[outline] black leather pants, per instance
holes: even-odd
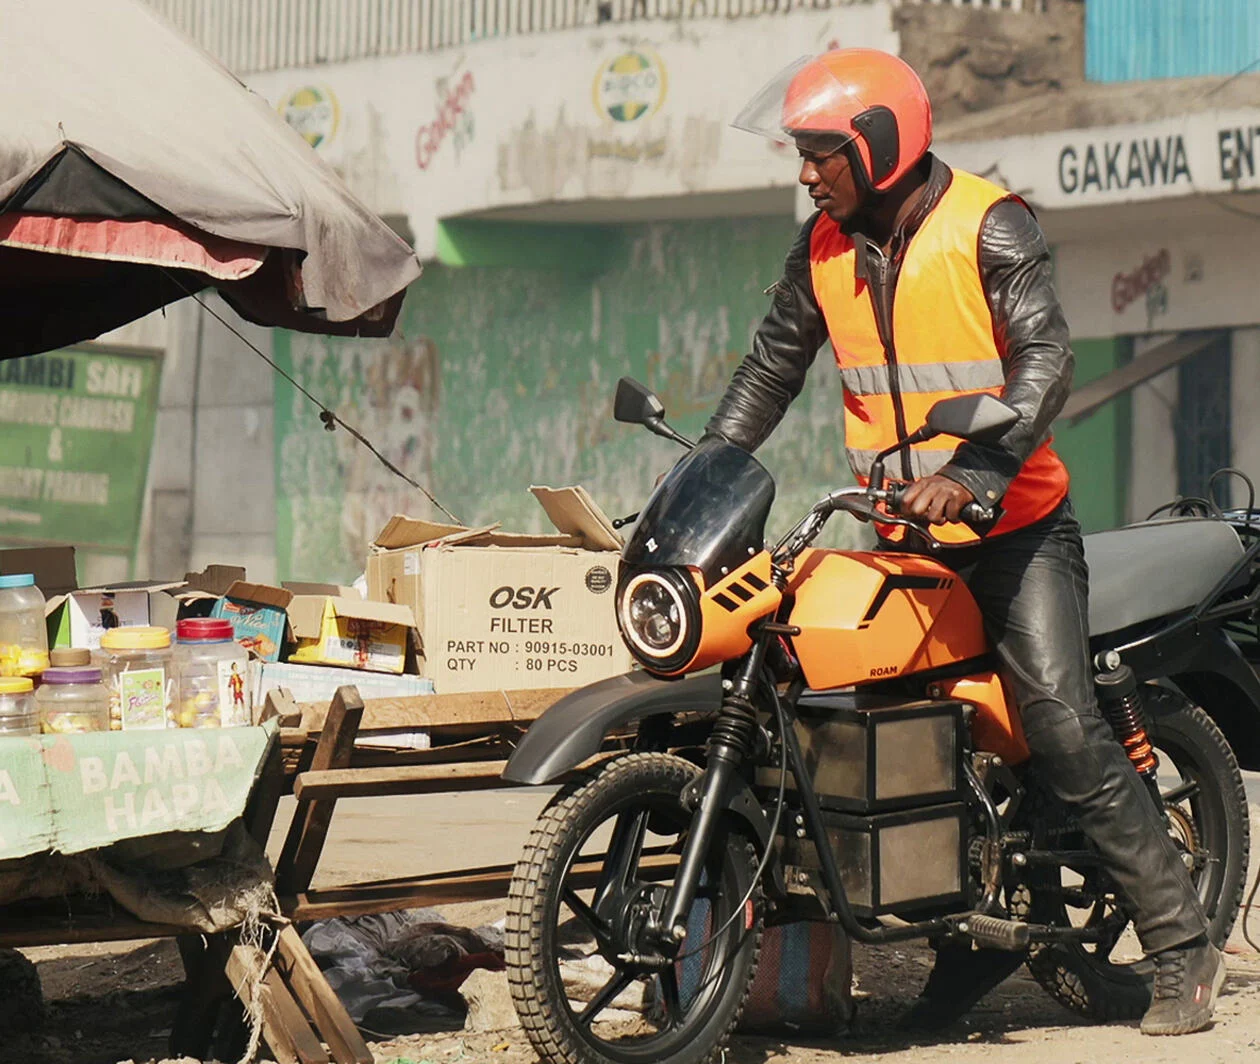
[[[1040,522],[971,547],[941,551],[938,556],[965,580],[983,613],[986,628],[1020,712],[1035,771],[1046,786],[1074,812],[1082,828],[1097,847],[1114,882],[1126,893],[1135,913],[1135,931],[1148,954],[1178,946],[1205,932],[1209,925],[1186,870],[1145,787],[1097,707],[1088,650],[1088,575],[1079,526],[1068,499]]]

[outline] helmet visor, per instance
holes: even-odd
[[[852,129],[844,115],[861,111],[864,105],[855,98],[852,86],[839,80],[813,56],[806,55],[788,65],[758,92],[731,122],[734,128],[760,135],[781,144],[792,145],[799,139],[808,140],[811,151],[818,155],[832,154],[853,139]]]

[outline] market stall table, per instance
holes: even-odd
[[[189,979],[170,1039],[174,1052],[205,1056],[224,1004],[235,994],[260,1024],[262,1036],[280,1064],[371,1064],[371,1053],[292,926],[275,912],[269,871],[263,851],[274,818],[283,780],[278,729],[275,721],[256,727],[213,730],[164,730],[0,738],[0,945],[11,947],[169,937],[178,938]],[[253,920],[253,941],[242,941],[239,928]],[[170,888],[176,875],[185,877],[182,892]]]

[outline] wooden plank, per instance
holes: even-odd
[[[279,930],[275,962],[290,989],[314,1024],[328,1046],[332,1057],[338,1064],[373,1064],[374,1058],[341,1001],[329,985],[322,971],[309,953],[296,929],[289,923]]]
[[[480,762],[371,768],[351,768],[303,772],[294,779],[294,795],[300,800],[407,794],[422,794],[453,790],[466,791],[512,786],[500,778],[507,761]]]
[[[294,922],[387,912],[407,907],[428,907],[506,897],[514,866],[502,865],[467,871],[460,871],[315,890],[280,897],[281,910]],[[649,879],[669,879],[677,865],[677,854],[645,851],[640,863],[640,874]],[[568,881],[576,890],[596,885],[603,867],[602,857],[572,867]]]
[[[361,730],[409,728],[407,727],[453,730],[532,722],[554,703],[570,692],[571,687],[533,690],[474,692],[469,693],[424,695],[385,699],[369,699],[365,701]],[[322,703],[300,703],[302,714],[302,728],[309,732],[318,732],[324,727],[330,707]]]
[[[336,803],[335,797],[313,802],[299,802],[276,869],[277,891],[283,893],[300,893],[308,888],[321,854]],[[354,687],[342,687],[337,690],[330,706],[326,723],[311,761],[312,770],[344,768],[349,764],[357,731],[363,714],[363,703]]]
[[[278,1064],[329,1064],[329,1057],[299,1006],[274,968],[268,968],[260,983],[255,981],[258,951],[238,945],[230,953],[226,966],[226,974],[241,1001],[252,1011],[256,1001],[262,1011],[262,1033]]]
[[[301,725],[302,710],[288,689],[277,688],[268,692],[263,708],[256,723],[260,724],[270,719],[277,718],[282,729],[300,729]]]
[[[224,968],[233,943],[227,934],[209,936],[204,942],[200,935],[181,935],[178,940],[186,977],[168,1043],[170,1055],[176,1058],[189,1057],[200,1060],[209,1056],[222,1003],[233,993]]]
[[[507,764],[506,759],[447,763],[372,767],[356,767],[299,773],[294,780],[293,793],[300,799],[344,798],[351,797],[433,793],[514,787],[519,785],[502,779],[501,775]],[[588,759],[573,769],[573,773],[585,772],[613,754],[602,754]]]
[[[261,773],[247,804],[243,819],[247,831],[265,852],[275,819],[280,799],[285,789],[286,783],[283,767],[283,755],[281,741],[276,737],[269,748]]]
[[[90,942],[124,941],[158,938],[172,938],[188,934],[188,927],[150,923],[139,920],[96,899],[74,897],[57,899],[52,902],[20,902],[0,908],[0,947],[13,948],[25,946],[62,945]]]

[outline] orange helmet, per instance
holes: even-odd
[[[897,56],[874,49],[852,48],[832,50],[815,57],[802,57],[783,71],[754,97],[732,124],[786,144],[800,137],[835,138],[833,150],[846,149],[860,182],[873,191],[888,191],[923,158],[930,146],[932,135],[931,107],[925,88],[915,71]]]

